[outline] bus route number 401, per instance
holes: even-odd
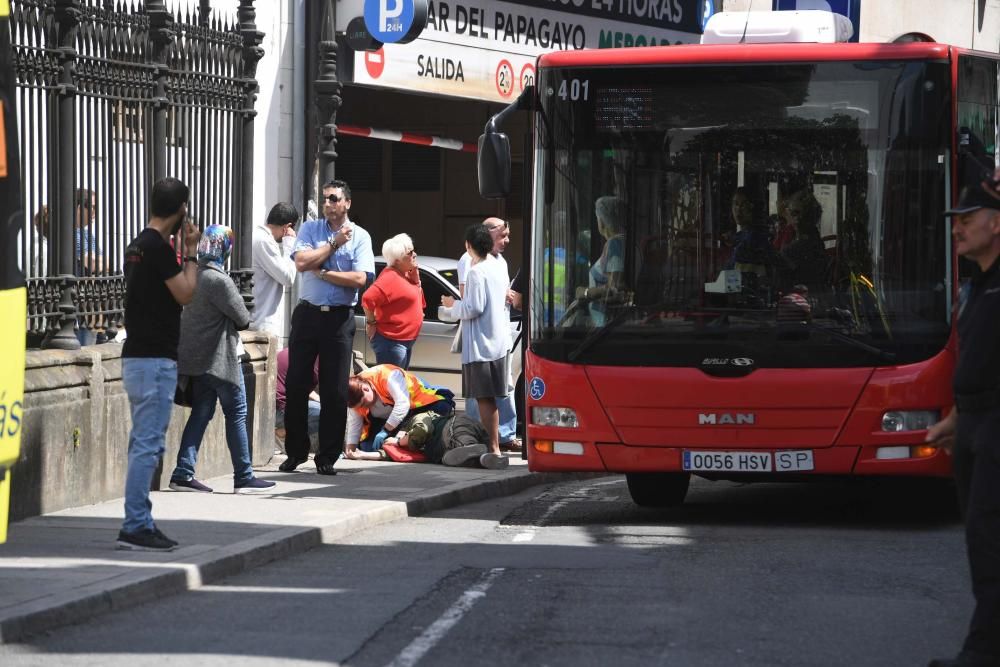
[[[587,101],[589,98],[589,80],[574,79],[568,80],[563,80],[560,84],[558,94],[559,98],[563,100],[576,101]]]

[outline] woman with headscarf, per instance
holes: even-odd
[[[226,226],[210,225],[204,230],[198,248],[198,284],[193,300],[182,312],[178,354],[178,376],[188,376],[191,385],[192,407],[183,434],[175,468],[171,476],[170,488],[179,491],[212,492],[211,488],[194,479],[196,460],[205,430],[213,416],[217,402],[221,403],[225,419],[226,438],[234,470],[234,493],[249,493],[266,491],[275,486],[274,482],[257,479],[251,466],[247,428],[247,401],[239,351],[241,346],[238,331],[249,328],[250,315],[234,283],[224,268],[233,246],[233,231]]]

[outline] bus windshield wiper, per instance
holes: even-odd
[[[568,353],[567,358],[570,362],[574,362],[585,352],[602,339],[613,330],[625,322],[629,315],[636,311],[637,307],[631,304],[622,307],[618,313],[604,324],[590,332],[577,346]]]
[[[881,361],[892,362],[896,361],[896,354],[882,349],[859,340],[829,327],[819,325],[811,323],[803,323],[811,330],[816,330],[820,331],[834,339],[867,352],[875,356]]]

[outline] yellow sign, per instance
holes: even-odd
[[[0,0],[0,17],[4,17],[9,16],[10,12],[9,0]]]
[[[3,323],[0,327],[0,371],[0,469],[3,473],[0,483],[0,543],[6,542],[9,511],[9,499],[12,467],[19,457],[24,410],[23,403],[25,360],[25,342],[24,323],[26,319],[26,289],[22,288],[0,291],[0,313],[4,313]]]

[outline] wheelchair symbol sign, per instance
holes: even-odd
[[[544,381],[539,377],[533,377],[530,383],[529,390],[529,394],[532,400],[539,400],[544,396],[546,389]]]

